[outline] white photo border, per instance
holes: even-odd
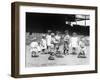
[[[20,59],[19,64],[20,65],[19,68],[20,69],[19,72],[20,75],[27,74],[33,74],[48,73],[63,72],[69,72],[84,71],[88,71],[95,70],[95,40],[96,42],[95,37],[95,25],[96,27],[95,22],[95,10],[84,9],[68,8],[64,8],[50,7],[46,7],[30,6],[23,6],[23,5],[19,7],[19,22],[20,20],[19,29],[20,33],[19,38],[20,39],[19,42],[20,42],[19,45],[19,61]],[[43,13],[53,13],[57,14],[55,13],[60,14],[84,14],[88,15],[86,14],[90,15],[90,64],[88,65],[81,65],[65,66],[61,66],[45,67],[25,67],[25,40],[26,26],[25,21],[26,23],[26,12],[30,12]]]

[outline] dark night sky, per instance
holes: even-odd
[[[85,27],[79,26],[75,26],[77,27],[73,28],[70,26],[65,24],[65,21],[75,21],[75,15],[63,14],[54,14],[40,13],[31,13],[27,12],[26,15],[26,32],[32,32],[30,33],[35,32],[40,33],[44,33],[49,29],[53,31],[58,31],[56,30],[63,31],[66,29],[68,29],[70,31],[74,31],[79,32],[80,30],[82,34],[82,30],[84,34],[84,31],[88,33],[89,33],[89,29],[87,28],[89,28],[88,26],[85,30]]]

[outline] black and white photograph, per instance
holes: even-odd
[[[26,67],[37,67],[56,66],[67,65],[65,66],[74,65],[88,65],[90,61],[90,41],[90,15],[80,14],[59,14],[41,13],[34,13],[26,12],[26,40],[25,45],[26,47],[25,52],[26,56],[25,57],[25,61]]]
[[[47,76],[64,75],[75,74],[96,73],[97,73],[97,7],[92,6],[88,6],[68,5],[48,4],[36,3],[32,3],[16,2],[12,4],[12,76],[17,77],[30,77]]]

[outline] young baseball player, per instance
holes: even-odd
[[[59,31],[56,31],[55,40],[55,48],[56,52],[58,52],[61,40],[61,36]]]
[[[53,38],[54,42],[53,40],[54,46],[54,54],[57,56],[55,57],[63,58],[61,48],[60,50],[61,46],[60,48],[61,44],[61,35],[59,31],[57,31],[55,36]]]
[[[64,39],[65,35],[63,34],[61,34],[60,45],[59,46],[59,50],[61,54],[64,54],[64,49],[65,51],[64,46],[65,48],[64,43],[65,45]]]
[[[51,48],[51,30],[48,30],[47,33],[46,37],[46,41],[48,53],[50,52]]]
[[[56,43],[55,34],[53,33],[51,33],[51,52],[54,52],[55,54],[55,49]]]
[[[54,59],[55,51],[55,34],[53,33],[51,33],[51,41],[50,52],[49,51],[50,56],[47,58],[50,60],[54,60],[55,58]]]
[[[41,48],[43,53],[46,53],[47,45],[46,39],[46,35],[44,34],[42,35],[41,44]]]
[[[70,39],[70,45],[72,54],[77,54],[78,48],[78,44],[79,38],[77,37],[77,33],[73,32],[72,37]]]
[[[30,44],[30,49],[31,57],[38,57],[37,53],[38,55],[38,43],[36,38],[35,36]]]
[[[85,44],[84,37],[81,37],[79,43],[79,47],[80,51],[78,55],[78,58],[86,58],[86,48]]]
[[[64,43],[64,55],[69,54],[69,48],[70,38],[68,30],[65,30]]]

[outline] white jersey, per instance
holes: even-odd
[[[31,42],[30,47],[30,52],[32,52],[33,51],[38,52],[38,43],[36,42]]]
[[[47,46],[51,46],[51,35],[47,35],[46,38],[46,42]]]
[[[56,41],[55,37],[51,37],[51,44],[55,44],[56,42]]]
[[[84,51],[86,55],[87,50],[87,46],[86,48],[84,41],[79,41],[79,46],[80,52],[83,52]]]
[[[70,39],[70,43],[71,47],[78,47],[78,37],[73,37]]]
[[[55,37],[51,37],[51,47],[53,48],[55,43],[56,43]]]
[[[57,35],[55,37],[56,43],[60,43],[61,36]]]
[[[79,45],[82,49],[83,48],[85,47],[85,43],[83,41],[79,41]]]
[[[65,41],[69,41],[70,37],[69,35],[65,35],[64,40]]]
[[[47,48],[47,44],[46,39],[41,39],[41,43],[42,41],[41,45],[42,49],[46,49]]]

